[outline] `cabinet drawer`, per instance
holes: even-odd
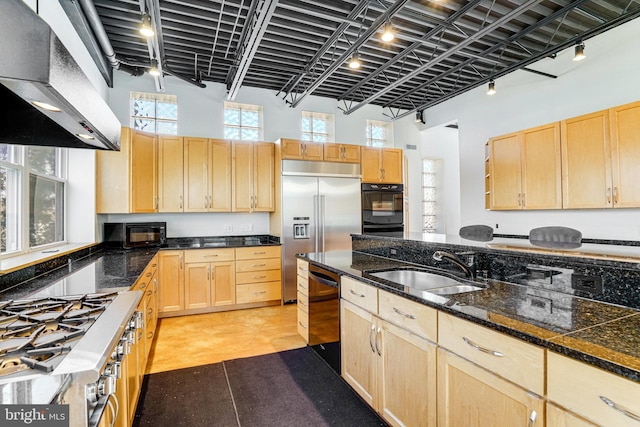
[[[308,295],[304,294],[305,293],[298,292],[297,295],[297,301],[298,309],[308,313],[308,308],[309,300]]]
[[[260,282],[264,282],[281,281],[281,270],[276,270],[259,271],[251,272],[246,272],[236,273],[236,284],[255,283]]]
[[[236,272],[245,272],[267,270],[281,270],[281,258],[269,258],[265,259],[249,260],[236,261]]]
[[[268,301],[277,300],[281,299],[281,281],[275,282],[260,283],[237,285],[236,288],[236,300],[237,304],[246,303]]]
[[[300,259],[297,259],[297,274],[298,276],[302,276],[304,278],[308,278],[309,264],[308,262]]]
[[[256,247],[236,248],[236,260],[245,260],[267,258],[281,258],[281,250],[280,246],[259,246],[261,247]]]
[[[342,298],[351,302],[372,313],[377,314],[378,310],[378,296],[377,289],[373,286],[354,280],[348,277],[342,276],[340,285]]]
[[[193,250],[185,250],[185,263],[208,262],[229,261],[233,261],[235,258],[235,254],[234,249],[197,249]]]
[[[297,288],[298,292],[305,295],[306,296],[308,296],[309,291],[308,278],[303,277],[299,275],[297,277]]]
[[[594,367],[552,352],[547,351],[547,393],[548,399],[571,411],[592,421],[599,425],[632,426],[640,426],[640,384]]]
[[[473,323],[460,319],[442,312],[438,312],[438,344],[467,359],[541,396],[544,394],[544,349]]]
[[[409,300],[382,290],[378,290],[379,311],[378,314],[382,319],[401,327],[417,335],[427,339],[433,342],[437,342],[437,311],[424,305]]]
[[[308,344],[309,339],[308,318],[308,314],[298,305],[297,316],[297,328],[298,332],[305,340]]]

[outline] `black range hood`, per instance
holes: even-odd
[[[0,143],[114,150],[120,150],[120,123],[112,111],[50,27],[21,0],[1,0],[0,5],[0,102],[2,112],[0,116]],[[42,102],[57,107],[60,111],[52,111],[36,106],[33,102]]]

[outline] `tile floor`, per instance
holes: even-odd
[[[286,305],[186,316],[159,319],[156,336],[146,369],[146,374],[202,365],[240,358],[266,354],[303,347],[307,344],[297,332],[297,307],[294,303]]]

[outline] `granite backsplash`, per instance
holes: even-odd
[[[457,274],[463,272],[453,264],[435,261],[432,256],[437,249],[457,254],[462,260],[472,257],[476,267],[477,276],[516,284],[525,285],[613,304],[640,309],[640,263],[617,261],[509,251],[465,245],[416,241],[378,236],[352,235],[352,250],[421,265],[448,269]],[[576,289],[576,285],[582,285],[583,289]]]

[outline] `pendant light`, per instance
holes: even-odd
[[[585,46],[584,43],[580,43],[575,46],[575,54],[573,60],[574,61],[580,61],[586,58],[586,54],[585,56],[584,51]]]
[[[389,21],[384,25],[383,30],[383,32],[381,36],[381,40],[385,42],[391,42],[395,37],[394,30],[392,25],[390,21]]]
[[[495,84],[494,80],[491,80],[488,85],[487,95],[494,95],[496,92],[495,88]]]
[[[148,70],[148,72],[151,76],[156,77],[160,76],[160,73],[157,67],[157,62],[154,58],[154,60],[152,60],[151,66]]]
[[[357,51],[354,51],[354,52],[351,57],[348,61],[348,64],[349,68],[356,69],[360,68],[361,64],[360,60],[359,59]]]
[[[142,17],[142,23],[139,29],[139,32],[145,37],[152,37],[155,33],[151,24],[151,19],[149,15],[147,14],[143,14]]]

